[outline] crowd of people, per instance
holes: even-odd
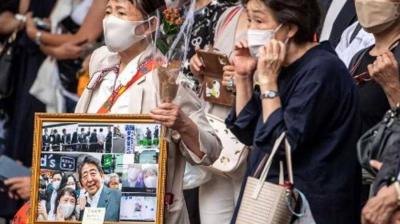
[[[293,167],[294,187],[303,193],[308,202],[312,221],[302,222],[322,224],[383,224],[400,223],[400,176],[398,171],[400,150],[393,149],[381,161],[369,161],[379,177],[365,183],[357,152],[357,143],[362,135],[379,123],[387,112],[400,106],[399,50],[400,32],[400,0],[393,0],[133,0],[5,0],[0,5],[0,41],[5,42],[15,33],[9,70],[12,75],[10,94],[0,93],[0,152],[31,167],[34,112],[64,112],[108,114],[149,114],[157,123],[167,128],[168,150],[166,193],[174,198],[166,202],[165,223],[197,224],[236,223],[238,218],[248,177],[256,176],[264,166],[276,140],[284,133],[290,146]],[[38,212],[44,220],[81,220],[78,207],[82,210],[88,204],[79,201],[80,192],[83,188],[90,195],[95,195],[98,189],[108,190],[118,198],[118,190],[111,190],[114,186],[147,185],[133,177],[124,182],[111,173],[106,180],[97,180],[94,192],[92,187],[85,188],[85,172],[80,170],[77,176],[52,175],[50,184],[42,177],[42,197],[51,202],[40,207]],[[184,34],[183,49],[174,101],[162,98],[159,52],[156,34],[165,23],[160,21],[160,13],[167,7],[172,7],[185,16],[173,22],[191,28]],[[108,135],[105,130],[76,130],[72,135],[63,130],[61,134],[50,128],[50,134],[45,131],[42,141],[44,151],[80,150],[90,152],[107,150]],[[229,105],[205,100],[203,84],[210,65],[198,54],[198,49],[213,49],[228,58],[220,74],[222,87],[231,93],[234,102]],[[223,133],[216,131],[208,119],[210,115],[225,121],[225,125],[248,150],[247,157],[229,173],[222,173],[210,168],[229,144],[221,143]],[[0,195],[0,216],[10,221],[23,201],[30,200],[30,177],[16,177],[4,181],[6,187]],[[183,189],[190,169],[199,169],[207,174],[207,180],[194,179],[199,184],[193,189]],[[281,182],[281,156],[273,160],[266,182]],[[94,160],[85,165],[82,161],[79,169],[93,166],[97,177],[103,177],[101,169]],[[158,126],[154,133],[147,129],[144,138],[151,142],[160,137]],[[120,212],[107,208],[108,221]],[[304,217],[293,217],[294,223]],[[133,176],[137,167],[131,166]],[[152,176],[152,170],[143,175]],[[106,181],[110,187],[102,187]]]
[[[49,135],[48,129],[44,129],[44,132],[42,136],[42,151],[68,151],[91,152],[111,152],[112,138],[112,133],[110,128],[106,134],[103,128],[99,128],[99,132],[97,129],[89,130],[85,131],[85,128],[81,128],[79,134],[79,130],[75,130],[72,134],[67,132],[65,128],[62,131],[62,135],[58,134],[57,129],[51,129]]]
[[[103,170],[99,161],[92,157],[88,156],[83,159],[76,176],[74,173],[54,172],[49,175],[42,174],[40,177],[40,201],[38,211],[38,220],[43,221],[75,221],[82,220],[84,208],[88,205],[95,207],[102,205],[107,205],[106,220],[115,221],[119,219],[119,214],[121,194],[121,185],[118,175],[113,173],[105,175]],[[96,194],[101,195],[95,199]]]

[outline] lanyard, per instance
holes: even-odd
[[[125,85],[120,85],[115,89],[114,89],[112,93],[107,100],[100,108],[97,112],[99,114],[104,114],[110,112],[110,111],[112,107],[121,95],[123,95],[128,88],[135,84],[138,80],[144,76],[149,72],[154,69],[155,65],[156,67],[156,62],[153,60],[148,60],[146,61],[140,65],[136,73],[129,82]]]

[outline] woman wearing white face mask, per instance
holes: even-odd
[[[48,186],[46,190],[46,197],[47,199],[45,208],[47,213],[53,213],[55,209],[55,202],[58,191],[60,189],[61,181],[63,178],[64,174],[60,172],[55,172],[52,176],[52,180],[50,184]]]
[[[155,168],[148,168],[144,170],[144,184],[146,188],[156,188],[157,186],[157,169]]]
[[[266,154],[270,154],[275,141],[284,131],[292,148],[294,187],[303,192],[308,200],[316,223],[331,224],[351,224],[360,222],[359,200],[360,176],[355,148],[359,133],[359,125],[357,117],[357,106],[358,98],[355,86],[345,66],[336,55],[329,43],[325,42],[319,44],[312,41],[319,23],[320,15],[317,0],[245,0],[249,21],[248,40],[237,43],[233,61],[236,71],[234,78],[236,85],[236,105],[226,121],[231,131],[246,145],[253,145],[251,152],[246,176],[253,175]],[[279,157],[275,156],[267,180],[278,184],[279,174]],[[257,76],[259,86],[253,91],[253,76]]]
[[[55,208],[54,212],[50,212],[47,214],[46,210],[40,204],[39,207],[38,212],[41,218],[41,221],[77,221],[77,218],[75,213],[76,209],[77,196],[75,192],[75,191],[70,188],[65,188],[61,190],[58,192],[55,202]]]
[[[60,221],[76,221],[77,219],[75,212],[76,204],[77,200],[77,196],[75,192],[75,191],[70,188],[63,188],[59,193],[56,200],[56,212],[54,215],[54,219],[51,219],[51,213],[49,216],[49,220]]]
[[[168,134],[169,142],[168,171],[167,175],[166,192],[174,198],[168,201],[165,216],[165,223],[189,223],[188,216],[183,196],[182,187],[185,159],[195,164],[203,164],[208,165],[215,161],[221,149],[220,143],[205,118],[201,103],[195,94],[187,85],[179,85],[176,100],[172,103],[164,103],[160,100],[158,77],[154,69],[156,63],[152,56],[151,35],[156,28],[157,19],[148,15],[165,4],[163,0],[109,0],[107,5],[106,16],[103,21],[106,46],[100,48],[93,53],[89,67],[91,80],[77,105],[76,113],[145,114],[150,114],[153,119],[171,130]]]

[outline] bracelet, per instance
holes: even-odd
[[[400,183],[397,181],[393,184],[397,193],[397,205],[399,208],[400,204]]]
[[[41,31],[37,31],[35,35],[35,43],[40,46],[41,45],[41,41],[42,33]]]

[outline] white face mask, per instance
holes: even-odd
[[[76,189],[76,185],[68,185],[65,187],[71,189],[75,191]]]
[[[147,188],[156,188],[157,186],[157,177],[155,176],[149,176],[144,179],[144,183]]]
[[[248,29],[247,33],[247,37],[248,45],[250,53],[253,58],[258,58],[259,56],[259,49],[267,43],[273,39],[276,33],[282,26],[282,24],[275,29],[273,31],[272,29],[268,30],[264,30]]]
[[[53,182],[52,183],[52,187],[53,185],[54,190],[58,190],[60,186],[61,181],[55,181]]]
[[[64,218],[69,218],[71,216],[75,209],[75,204],[69,203],[63,203],[65,204],[60,204],[59,207],[62,213]]]
[[[136,34],[137,27],[150,20],[144,21],[129,21],[121,19],[111,15],[107,15],[103,20],[103,28],[105,44],[111,52],[123,52],[134,44],[144,39],[147,36],[143,34],[142,35]]]

